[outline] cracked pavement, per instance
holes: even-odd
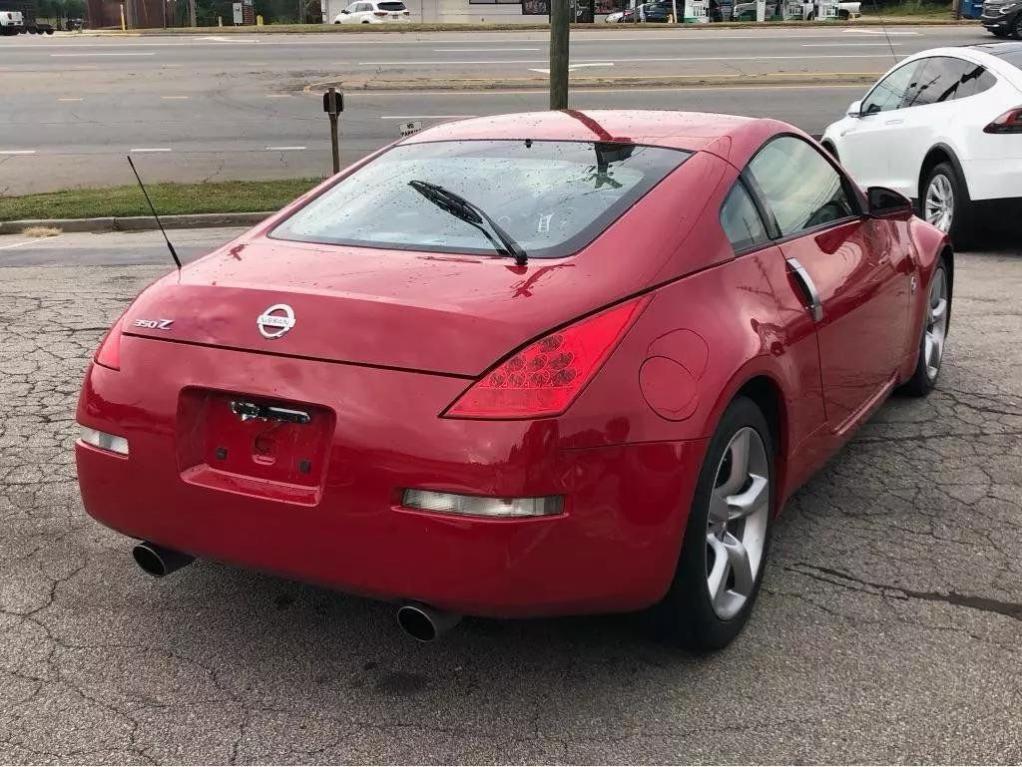
[[[468,619],[440,643],[421,647],[396,629],[393,607],[210,562],[199,562],[160,582],[142,574],[131,561],[130,542],[87,518],[79,500],[73,465],[74,405],[87,359],[111,320],[164,266],[31,266],[2,268],[0,480],[0,763],[601,762],[889,762],[1022,763],[1022,423],[1022,250],[959,255],[950,341],[939,388],[928,400],[892,399],[826,469],[796,495],[777,524],[763,591],[747,631],[728,650],[698,659],[650,641],[639,620],[626,616],[514,622]]]

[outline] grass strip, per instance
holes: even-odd
[[[260,212],[277,210],[318,183],[320,179],[301,178],[267,181],[235,181],[196,183],[157,183],[146,186],[158,212],[162,215],[206,213]],[[150,214],[141,191],[136,185],[100,188],[80,188],[22,196],[0,197],[0,221],[31,219],[62,219],[141,216]]]

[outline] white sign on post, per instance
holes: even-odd
[[[244,20],[243,15],[243,4],[240,2],[233,2],[233,21],[236,26],[242,25]]]

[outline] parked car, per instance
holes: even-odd
[[[978,214],[990,208],[1022,205],[1022,43],[1005,43],[929,50],[912,55],[885,74],[861,101],[853,102],[846,117],[827,127],[822,141],[862,185],[884,185],[918,201],[920,214],[940,229],[951,233],[960,246],[968,241]]]
[[[656,23],[665,23],[669,22],[673,9],[670,3],[653,2],[639,5],[634,8],[623,11],[618,23],[637,23],[641,22]]]
[[[24,25],[23,14],[19,11],[0,11],[0,35],[7,36],[16,35],[24,31]]]
[[[603,21],[606,23],[618,23],[624,15],[625,11],[617,11],[607,14]]]
[[[333,24],[345,24],[354,23],[368,24],[409,21],[410,13],[405,4],[399,0],[364,0],[351,4],[340,12],[333,20]]]
[[[861,2],[857,0],[844,0],[837,3],[837,18],[843,20],[859,18],[861,14]],[[756,1],[747,2],[739,2],[734,5],[733,16],[734,20],[754,19],[756,11]],[[801,5],[804,20],[815,20],[817,16],[816,4],[812,2],[806,2]],[[766,10],[768,17],[774,14],[780,14],[779,2],[768,0]]]
[[[885,188],[861,190],[817,143],[790,125],[772,120],[658,111],[549,111],[446,123],[412,135],[332,178],[230,244],[147,287],[113,325],[87,372],[78,407],[77,475],[88,514],[136,540],[135,559],[149,573],[164,576],[197,555],[397,602],[399,624],[422,641],[435,638],[463,613],[505,617],[653,610],[663,634],[699,651],[723,647],[742,630],[760,588],[775,517],[791,494],[862,425],[898,385],[918,396],[931,391],[940,371],[951,309],[954,259],[945,234],[913,216],[909,200]]]
[[[984,27],[997,37],[1013,37],[1017,39],[1022,39],[1022,0],[985,0],[981,17],[981,22]]]

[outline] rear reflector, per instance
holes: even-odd
[[[1022,107],[1018,107],[1006,112],[993,121],[984,128],[984,133],[1022,133]]]
[[[551,416],[561,413],[570,405],[598,370],[648,301],[648,297],[641,297],[618,305],[546,336],[513,354],[477,381],[444,413],[445,417],[488,419],[515,419]]]
[[[123,455],[129,455],[129,446],[126,438],[107,433],[88,427],[81,427],[80,439],[84,443],[103,450]]]
[[[110,329],[98,348],[95,357],[95,362],[104,367],[114,370],[120,370],[120,353],[122,318],[119,318]]]
[[[563,497],[554,496],[527,498],[499,498],[462,495],[414,489],[406,489],[403,495],[402,505],[408,508],[438,513],[497,518],[532,517],[557,515],[563,511]]]

